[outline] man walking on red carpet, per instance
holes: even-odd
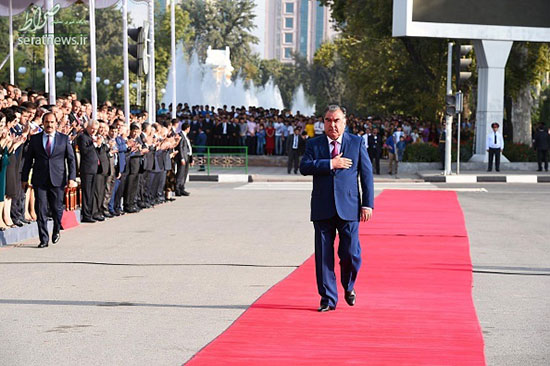
[[[335,310],[338,299],[336,279],[334,271],[335,260],[334,255],[334,242],[337,230],[339,234],[338,255],[340,259],[341,273],[341,282],[345,292],[345,299],[349,306],[355,305],[356,295],[354,286],[361,263],[361,251],[358,233],[359,221],[367,221],[371,218],[374,205],[374,193],[372,167],[363,138],[345,132],[346,120],[345,109],[336,105],[330,105],[325,113],[324,122],[325,134],[307,141],[306,150],[301,161],[300,170],[303,175],[313,175],[313,189],[311,201],[311,217],[315,230],[315,256],[317,287],[321,297],[319,311],[323,312]],[[361,185],[361,193],[359,189],[358,177]]]

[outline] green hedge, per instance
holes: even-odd
[[[439,162],[440,160],[438,147],[430,143],[416,143],[407,145],[404,152],[403,161],[406,162]]]
[[[536,153],[534,149],[525,144],[515,143],[506,143],[503,153],[511,162],[536,162],[537,160]]]
[[[418,143],[407,145],[405,150],[403,160],[405,162],[440,162],[439,148],[433,144],[429,143]],[[471,142],[466,144],[461,144],[461,162],[467,162],[471,158],[472,154],[472,146]],[[452,150],[452,161],[456,163],[456,144],[454,144]]]

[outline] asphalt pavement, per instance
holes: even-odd
[[[254,301],[308,258],[313,253],[313,229],[309,219],[310,182],[240,184],[190,183],[192,195],[138,214],[128,215],[99,224],[88,224],[63,232],[61,242],[46,249],[36,249],[36,240],[0,249],[0,365],[181,365],[225,329]],[[465,214],[474,266],[474,300],[484,335],[488,365],[550,365],[550,306],[547,298],[550,293],[550,242],[548,233],[550,200],[550,186],[542,184],[484,184],[456,185],[402,182],[377,184],[377,194],[382,189],[456,189]],[[312,293],[312,308],[318,305],[318,298]]]

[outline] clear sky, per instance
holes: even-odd
[[[260,42],[259,44],[254,46],[254,51],[259,53],[263,59],[264,53],[265,11],[265,0],[254,0],[256,4],[256,17],[255,19],[256,27],[252,32],[259,38]],[[147,4],[148,3],[134,0],[129,0],[128,4],[129,12],[131,18],[134,26],[138,26],[142,24],[147,18]]]

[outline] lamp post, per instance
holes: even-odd
[[[37,64],[36,58],[35,51],[33,48],[31,59],[24,59],[22,62],[23,65],[25,65],[30,68],[31,72],[31,85],[33,90],[35,89],[36,71],[38,63]],[[23,67],[19,67],[18,71],[21,75],[26,73],[26,68],[22,66]]]

